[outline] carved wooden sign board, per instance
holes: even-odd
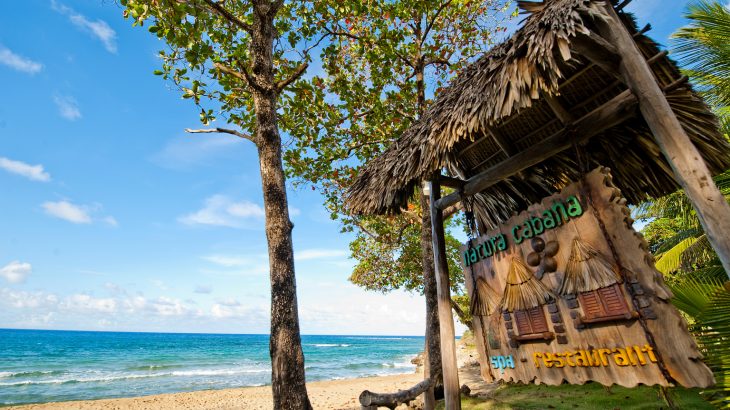
[[[569,185],[558,194],[548,197],[461,248],[468,292],[472,302],[473,321],[483,377],[488,379],[556,385],[561,383],[582,384],[589,381],[626,386],[678,384],[689,387],[706,387],[714,383],[712,374],[704,363],[684,320],[668,300],[673,296],[656,269],[643,237],[632,229],[629,209],[619,190],[613,185],[608,168],[599,168],[585,175],[582,181]]]

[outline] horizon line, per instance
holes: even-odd
[[[17,331],[38,331],[61,332],[84,332],[107,333],[131,333],[154,334],[173,334],[208,335],[254,336],[270,336],[270,333],[229,333],[207,332],[191,332],[159,331],[136,331],[114,330],[96,330],[74,329],[45,329],[23,328],[12,328],[0,327],[0,331],[8,330]],[[300,336],[342,336],[365,337],[394,337],[425,338],[425,335],[406,335],[384,334],[308,334],[300,333]]]

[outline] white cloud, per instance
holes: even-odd
[[[63,200],[62,201],[52,202],[46,202],[42,204],[42,206],[47,214],[76,224],[89,224],[93,221],[89,213],[87,207],[79,206],[67,201]]]
[[[341,258],[347,256],[347,252],[343,250],[335,249],[307,249],[295,253],[295,260],[329,259],[334,258]]]
[[[4,157],[0,157],[0,168],[12,173],[14,173],[35,181],[48,182],[51,178],[49,173],[45,172],[43,165],[32,165],[19,161],[11,160]]]
[[[0,269],[0,277],[3,277],[7,282],[12,283],[19,283],[24,282],[27,277],[31,274],[32,270],[31,264],[27,263],[22,263],[19,261],[13,261]]]
[[[88,205],[78,205],[66,200],[50,201],[45,202],[41,205],[46,214],[61,219],[77,224],[88,224],[100,222],[112,227],[117,227],[118,223],[114,217],[110,216],[97,216],[102,209],[101,204],[95,203]]]
[[[205,199],[205,206],[201,209],[195,212],[182,216],[178,220],[182,223],[188,225],[203,225],[220,226],[236,228],[253,228],[259,226],[264,217],[264,210],[258,205],[248,201],[235,202],[225,195],[215,195]]]
[[[73,97],[67,96],[62,96],[56,95],[54,97],[54,101],[58,108],[60,115],[64,118],[68,120],[73,121],[81,118],[82,115],[79,109],[76,101]]]
[[[106,50],[112,53],[117,53],[117,48],[116,39],[117,35],[115,31],[104,21],[100,19],[93,21],[69,7],[59,3],[54,0],[51,0],[51,6],[53,10],[58,12],[63,15],[67,16],[72,23],[79,28],[95,37],[103,43]]]
[[[42,70],[43,65],[14,53],[14,52],[0,44],[0,63],[18,71],[30,74],[36,74]]]
[[[115,313],[117,310],[117,300],[110,298],[96,298],[86,294],[74,294],[64,300],[59,306],[60,308],[69,310],[85,312],[86,311],[101,313]]]

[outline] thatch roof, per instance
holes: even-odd
[[[495,313],[496,309],[499,305],[500,301],[500,297],[497,291],[490,287],[486,280],[479,276],[476,280],[476,287],[471,301],[470,312],[473,315],[486,316]]]
[[[546,304],[554,298],[553,294],[541,281],[536,278],[530,269],[520,257],[513,256],[508,273],[502,300],[500,304],[502,310],[510,312],[517,310],[527,310],[542,305]]]
[[[550,136],[566,127],[550,105],[556,101],[574,118],[580,118],[625,91],[628,87],[615,77],[576,52],[573,46],[578,35],[585,34],[607,15],[604,2],[585,0],[550,0],[543,3],[519,3],[529,14],[522,27],[508,40],[490,50],[464,70],[436,99],[421,118],[381,155],[362,168],[359,176],[348,191],[347,203],[351,211],[358,214],[399,212],[413,193],[417,184],[445,168],[452,176],[467,179]],[[671,171],[642,116],[636,115],[590,139],[584,150],[588,155],[584,170],[599,165],[610,166],[616,183],[630,203],[637,203],[651,196],[661,196],[679,189]],[[676,86],[681,75],[675,63],[660,53],[656,43],[637,31],[634,21],[627,14],[620,14],[625,26],[632,32],[641,52],[650,63],[660,86],[668,87],[666,94],[671,106],[713,173],[726,169],[730,164],[730,147],[718,130],[717,119],[687,83]],[[486,191],[475,196],[475,213],[483,227],[491,227],[543,197],[558,191],[581,174],[575,151],[568,150],[492,186]]]
[[[613,265],[597,250],[588,244],[578,238],[574,238],[572,245],[571,253],[566,266],[565,274],[558,293],[564,295],[592,291],[618,283],[621,279],[614,269]]]

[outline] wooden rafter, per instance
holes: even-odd
[[[626,90],[606,103],[577,120],[568,128],[564,128],[541,142],[530,147],[469,179],[462,190],[455,192],[440,199],[435,204],[440,210],[460,201],[464,196],[471,196],[521,171],[537,164],[569,148],[575,144],[581,143],[598,134],[636,115],[637,98],[631,91]]]

